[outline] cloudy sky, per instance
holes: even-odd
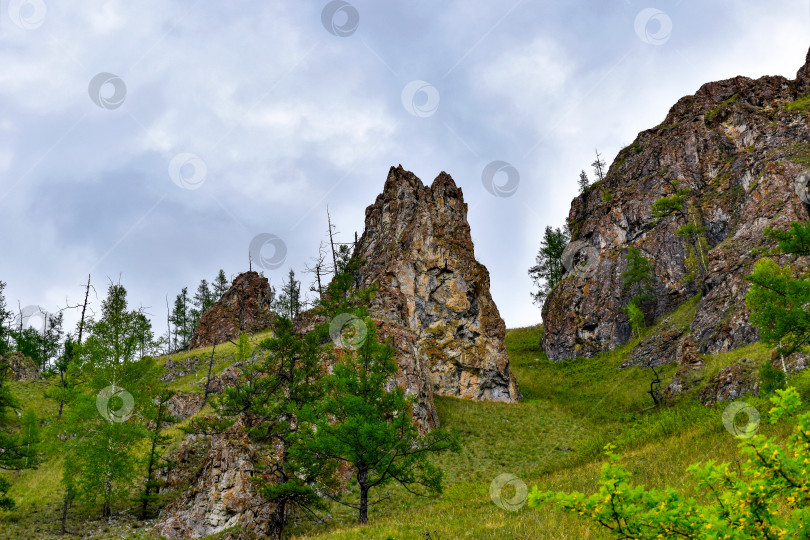
[[[531,303],[528,274],[545,226],[564,223],[580,169],[589,170],[597,147],[608,162],[641,131],[659,124],[677,98],[694,93],[704,82],[742,75],[754,78],[776,74],[794,77],[810,45],[810,11],[807,0],[711,0],[701,1],[572,0],[553,2],[534,0],[285,1],[93,0],[66,3],[53,0],[0,0],[0,280],[6,281],[9,303],[55,310],[78,300],[89,272],[102,294],[106,281],[122,279],[132,302],[154,314],[158,331],[165,328],[165,299],[223,269],[231,276],[247,269],[249,245],[258,234],[273,234],[286,245],[286,253],[263,251],[272,263],[263,271],[276,286],[290,266],[299,272],[315,253],[326,231],[327,204],[344,241],[363,229],[364,210],[381,190],[390,166],[401,164],[429,184],[441,170],[449,173],[464,190],[477,257],[490,270],[492,294],[508,327],[538,323],[541,311]],[[504,190],[505,172],[486,190],[481,176],[486,166],[495,160],[511,164],[520,175],[516,191]]]

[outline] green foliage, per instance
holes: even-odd
[[[611,201],[612,200],[612,196],[610,192],[605,186],[601,186],[600,193],[600,197],[601,201],[606,203]]]
[[[547,296],[561,280],[565,269],[563,265],[563,255],[571,236],[567,231],[559,228],[553,229],[548,225],[545,230],[540,249],[536,257],[536,264],[528,272],[538,290],[532,294],[533,302],[541,306]]]
[[[295,278],[294,270],[290,268],[287,280],[283,282],[277,299],[274,305],[276,312],[293,321],[299,314],[303,306],[301,298],[301,282]]]
[[[437,428],[421,436],[411,415],[413,400],[406,397],[402,388],[387,389],[388,383],[398,372],[391,347],[378,343],[373,322],[365,321],[366,336],[357,352],[340,349],[335,351],[337,363],[325,380],[327,395],[313,412],[311,419],[314,426],[302,448],[303,452],[325,462],[333,463],[335,470],[340,462],[352,466],[359,490],[359,499],[355,504],[347,503],[358,510],[358,522],[363,525],[368,519],[369,495],[371,490],[392,482],[398,482],[411,492],[427,496],[440,493],[442,488],[442,472],[429,461],[428,456],[459,448],[457,435]]]
[[[632,326],[633,330],[637,337],[640,337],[641,332],[645,326],[645,315],[642,309],[640,308],[638,298],[640,297],[635,297],[630,303],[623,308],[623,310],[627,315]]]
[[[626,269],[621,275],[623,283],[623,293],[633,289],[636,293],[630,298],[628,303],[623,309],[630,321],[635,334],[638,338],[644,328],[654,298],[651,293],[654,274],[653,266],[647,257],[638,248],[630,247],[626,255]]]
[[[219,300],[228,290],[230,285],[225,275],[224,270],[220,269],[217,275],[212,284],[212,297],[215,302]]]
[[[88,325],[89,335],[85,343],[74,347],[76,358],[68,368],[68,378],[80,382],[75,388],[76,392],[69,403],[63,425],[58,426],[63,443],[64,457],[63,482],[72,495],[91,503],[103,499],[102,515],[106,517],[111,515],[113,501],[127,498],[139,464],[138,455],[130,450],[148,435],[145,413],[153,408],[158,385],[156,364],[151,357],[138,357],[144,332],[141,311],[128,311],[125,288],[119,284],[110,284],[107,297],[103,302],[101,318]]]
[[[785,106],[785,109],[789,111],[797,111],[806,112],[810,110],[810,95],[804,95],[790,103]]]
[[[174,327],[174,349],[179,350],[187,347],[195,329],[193,326],[193,315],[191,311],[191,301],[188,294],[188,288],[184,287],[176,297],[173,309],[169,320]]]
[[[769,410],[770,422],[775,423],[785,417],[791,417],[797,414],[801,408],[802,403],[798,391],[793,387],[786,387],[788,388],[776,390],[776,395],[771,397],[770,400],[775,406]]]
[[[765,395],[768,395],[779,389],[784,389],[787,385],[787,377],[783,370],[775,368],[770,361],[765,361],[762,365],[758,374],[760,382],[760,388]]]
[[[805,347],[810,339],[810,279],[793,270],[789,265],[781,267],[774,261],[768,258],[757,261],[753,273],[746,278],[753,284],[746,296],[746,303],[751,313],[751,321],[756,325],[763,342],[770,345],[777,346],[781,353],[790,354]]]
[[[38,454],[39,432],[36,418],[32,411],[27,411],[18,418],[19,404],[10,391],[8,384],[10,369],[4,358],[0,357],[0,469],[9,470],[19,470],[36,467],[38,463]]]
[[[236,350],[234,354],[234,357],[237,362],[243,362],[252,356],[254,348],[247,333],[243,332],[239,335],[236,344]]]
[[[653,204],[651,208],[653,217],[659,220],[674,214],[678,214],[684,216],[684,210],[686,203],[686,197],[690,190],[677,190],[674,194],[657,199]]]
[[[287,511],[295,508],[311,513],[324,506],[313,486],[320,480],[329,476],[327,464],[302,451],[301,431],[307,429],[306,414],[322,397],[324,392],[320,381],[323,373],[319,351],[318,337],[314,332],[305,336],[297,334],[291,320],[280,314],[275,320],[273,326],[273,337],[262,341],[255,355],[246,333],[238,339],[236,357],[243,360],[253,356],[257,359],[245,366],[238,384],[225,390],[218,402],[219,413],[231,421],[222,423],[209,422],[207,428],[215,432],[228,426],[241,417],[248,435],[256,445],[256,453],[260,458],[259,469],[269,472],[274,481],[267,482],[262,475],[255,480],[261,496],[274,505],[271,525],[273,537],[280,538],[286,523]]]
[[[0,511],[7,510],[12,510],[15,506],[15,501],[10,497],[6,495],[11,487],[10,482],[4,478],[0,477]]]
[[[650,289],[654,274],[653,266],[641,250],[634,247],[630,247],[625,257],[627,265],[625,270],[622,274],[623,287],[625,291],[630,290],[635,284],[642,284],[641,290],[646,291]]]
[[[9,351],[10,345],[10,339],[11,335],[10,330],[10,325],[12,314],[8,308],[4,294],[4,290],[7,285],[4,281],[0,281],[0,356],[4,355]]]
[[[783,447],[760,434],[738,445],[746,459],[740,465],[711,461],[692,465],[687,470],[710,496],[704,500],[688,497],[673,489],[649,489],[631,484],[631,475],[619,462],[610,445],[604,450],[608,458],[601,471],[598,491],[590,496],[580,492],[565,493],[543,492],[535,486],[529,496],[529,505],[535,507],[542,503],[553,503],[568,511],[584,517],[607,531],[611,537],[644,539],[677,537],[701,539],[786,538],[806,538],[810,503],[810,412],[798,417],[793,433]],[[783,390],[772,401],[775,405],[772,421],[797,411],[799,396],[795,391]]]
[[[739,99],[739,94],[736,93],[727,99],[722,102],[710,111],[705,114],[705,119],[709,121],[713,120],[719,113],[727,107],[735,102]]]
[[[160,501],[159,491],[163,484],[156,476],[156,472],[171,463],[164,457],[169,445],[172,441],[172,437],[164,434],[164,424],[173,423],[177,420],[168,412],[169,404],[176,392],[168,389],[160,389],[156,398],[145,402],[144,418],[146,422],[150,447],[146,462],[147,470],[143,489],[135,500],[141,503],[141,517],[146,518],[149,514],[149,505]]]
[[[583,193],[587,192],[590,186],[590,182],[588,178],[587,174],[583,169],[579,175],[578,184],[580,193]]]
[[[810,255],[810,224],[804,225],[798,222],[793,222],[790,229],[785,231],[766,228],[765,233],[768,237],[777,241],[779,249],[782,253],[786,254],[804,256]]]

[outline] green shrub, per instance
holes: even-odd
[[[759,371],[760,388],[765,395],[770,394],[779,389],[784,389],[787,385],[787,378],[785,372],[774,367],[770,361],[765,361],[762,365]]]
[[[566,493],[540,492],[535,485],[528,497],[529,506],[536,507],[542,503],[551,503],[591,521],[604,529],[614,538],[652,539],[657,538],[731,539],[768,538],[808,538],[807,524],[810,519],[810,413],[804,413],[796,422],[793,433],[783,448],[772,439],[759,435],[739,443],[744,458],[736,464],[710,462],[693,464],[687,470],[710,497],[698,499],[686,496],[673,489],[649,489],[631,484],[631,473],[618,463],[618,458],[610,444],[604,449],[609,460],[602,466],[598,491],[590,496],[579,492]],[[800,394],[793,388],[778,391],[771,401],[775,406],[770,412],[770,419],[773,424],[783,417],[794,416],[801,407]]]

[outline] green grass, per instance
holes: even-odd
[[[587,522],[551,507],[534,509],[523,506],[516,511],[503,510],[490,501],[490,482],[501,474],[513,474],[528,485],[547,491],[595,490],[604,444],[614,443],[636,482],[652,487],[674,487],[693,495],[699,494],[685,467],[698,460],[732,461],[738,456],[737,441],[725,431],[721,420],[723,405],[708,409],[687,396],[665,409],[649,409],[653,402],[647,392],[653,373],[640,367],[619,369],[638,340],[593,358],[550,362],[540,348],[541,326],[507,330],[506,342],[510,363],[525,399],[517,404],[476,402],[436,396],[435,403],[443,427],[458,430],[463,447],[460,453],[439,456],[434,462],[444,470],[444,493],[436,499],[419,498],[393,486],[376,493],[385,499],[371,508],[369,525],[358,528],[354,511],[335,504],[330,505],[324,520],[318,523],[296,518],[289,530],[293,538],[348,539],[357,537],[386,539],[525,538],[602,538]],[[14,483],[11,495],[18,500],[18,509],[0,516],[0,538],[53,538],[58,528],[61,467],[57,449],[46,450],[46,459],[38,469],[6,474]],[[124,502],[116,508],[119,517],[112,523],[98,521],[98,508],[72,507],[69,521],[71,530],[86,538],[157,538],[148,531],[152,522],[142,523],[130,515],[131,504]],[[705,358],[704,375],[709,376],[744,357],[762,361],[771,353],[765,346],[757,344]],[[46,420],[54,414],[54,405],[43,397],[44,381],[11,384],[14,394]],[[642,334],[641,340],[665,329],[689,327],[699,301],[697,297],[683,304],[679,310]],[[222,372],[233,360],[233,344],[216,348],[214,373]],[[171,383],[174,388],[199,391],[196,381],[205,374],[192,373]],[[806,399],[810,396],[810,373],[801,372],[790,379]],[[174,361],[195,356],[204,359],[197,371],[206,370],[211,348],[171,356]],[[787,426],[762,424],[761,433],[786,437]],[[764,413],[770,407],[763,398],[753,396],[744,398]],[[677,367],[668,365],[659,371],[666,385]],[[177,442],[183,437],[176,427],[170,431]],[[501,494],[508,499],[515,493],[510,487]]]
[[[710,111],[705,115],[705,120],[710,121],[725,108],[729,106],[738,100],[740,94],[735,94],[722,102]]]
[[[797,99],[790,103],[785,106],[785,109],[789,111],[797,111],[806,112],[810,110],[810,93]]]

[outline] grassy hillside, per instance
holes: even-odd
[[[381,494],[388,498],[371,508],[369,525],[359,529],[354,523],[355,515],[345,507],[333,505],[321,523],[296,522],[290,530],[294,538],[442,538],[601,538],[586,522],[552,508],[534,509],[523,506],[515,511],[502,510],[489,499],[490,482],[503,473],[513,474],[528,485],[543,489],[592,491],[596,486],[604,445],[610,442],[617,446],[637,482],[656,487],[668,486],[693,492],[694,484],[684,472],[689,463],[700,460],[733,461],[738,455],[737,442],[724,428],[721,418],[724,405],[708,409],[687,396],[663,410],[649,409],[653,402],[647,392],[653,374],[644,368],[618,369],[636,343],[631,343],[595,358],[550,363],[539,348],[540,326],[507,331],[507,350],[525,400],[518,404],[482,403],[439,397],[435,399],[442,424],[460,431],[463,449],[460,454],[440,456],[438,463],[445,471],[445,493],[438,499],[420,499],[394,487]],[[61,472],[58,447],[48,449],[47,460],[36,470],[7,474],[15,484],[11,495],[18,500],[18,509],[0,516],[0,538],[52,538],[58,529]],[[70,530],[90,538],[153,538],[146,524],[128,516],[126,502],[116,507],[119,517],[111,523],[98,521],[99,509],[72,508],[70,515]],[[53,406],[43,398],[44,382],[14,383],[14,392],[25,406],[34,408],[46,419],[53,414]],[[755,345],[706,359],[705,374],[710,374],[743,357],[762,359],[770,353],[761,346]],[[174,361],[193,356],[203,359],[196,372],[174,380],[172,385],[185,391],[199,391],[198,381],[204,376],[210,349],[169,357]],[[220,373],[233,359],[233,345],[217,347],[214,373]],[[806,399],[810,396],[810,373],[801,373],[790,377]],[[786,437],[789,426],[762,424],[759,433]],[[689,319],[694,307],[687,302],[666,324]],[[751,396],[744,398],[761,411],[768,410],[764,398]],[[677,368],[666,366],[661,377],[666,383]],[[515,493],[509,486],[501,494],[509,500]],[[181,436],[179,430],[174,430],[177,441]]]

